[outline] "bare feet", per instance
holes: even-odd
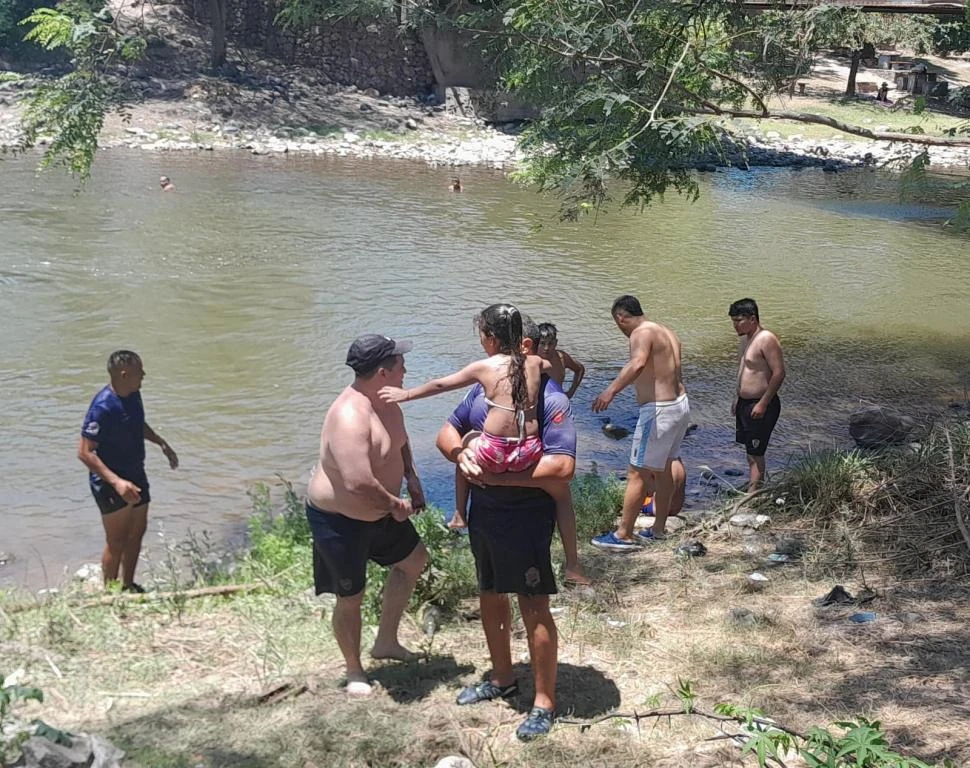
[[[375,645],[370,652],[370,656],[374,659],[387,659],[401,661],[411,661],[422,658],[423,654],[410,651],[399,644],[400,643],[381,645],[382,646]]]
[[[467,523],[464,516],[461,512],[456,511],[452,518],[448,523],[448,528],[454,530],[461,530],[467,528]]]
[[[366,675],[362,672],[358,673],[349,673],[347,676],[347,684],[345,688],[347,694],[353,696],[366,696],[372,694],[372,687],[367,680]]]
[[[592,583],[582,570],[581,566],[577,565],[566,565],[564,569],[564,584],[571,585],[588,586]]]

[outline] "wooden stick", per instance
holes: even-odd
[[[103,596],[68,605],[75,608],[87,608],[120,603],[140,603],[157,602],[166,600],[187,599],[254,591],[267,587],[262,583],[248,583],[246,584],[233,584],[174,591],[139,593],[122,593]],[[38,609],[51,604],[51,601],[20,604],[9,606],[3,609],[7,613],[16,613]]]

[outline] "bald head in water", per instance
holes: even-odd
[[[167,176],[161,176],[159,181],[162,191],[174,191],[176,190],[175,186]]]

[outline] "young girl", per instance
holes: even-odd
[[[481,433],[471,431],[465,438],[465,445],[472,448],[479,466],[494,474],[523,471],[537,463],[542,455],[542,445],[538,433],[537,405],[542,373],[549,372],[549,363],[536,356],[525,356],[522,351],[523,332],[521,313],[511,305],[496,304],[486,308],[477,319],[481,345],[489,357],[473,363],[458,372],[407,390],[387,386],[378,392],[383,401],[398,403],[422,398],[460,388],[476,382],[482,385],[486,402],[490,407]],[[578,565],[575,518],[567,482],[550,492],[556,502],[556,515],[567,558],[566,579],[586,582]],[[469,484],[456,469],[456,512],[448,526],[455,528],[465,528]]]

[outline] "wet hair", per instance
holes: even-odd
[[[107,371],[110,373],[116,372],[133,365],[141,360],[140,356],[135,352],[128,350],[119,350],[114,352],[109,356],[107,364]]]
[[[639,299],[631,295],[623,295],[616,299],[612,306],[611,313],[614,317],[621,311],[631,316],[639,317],[644,315]]]
[[[530,339],[533,343],[533,347],[537,346],[540,340],[540,326],[532,320],[530,316],[526,314],[522,314],[523,339]]]
[[[755,320],[760,322],[758,305],[752,298],[745,298],[732,303],[729,308],[729,317],[733,318],[743,316],[753,316]]]
[[[525,411],[528,407],[528,390],[525,373],[525,357],[522,351],[523,329],[523,317],[517,308],[510,304],[493,304],[482,311],[475,322],[480,333],[497,340],[499,344],[499,352],[510,356],[509,379],[511,383],[513,406],[517,409]]]
[[[538,325],[540,337],[540,343],[548,343],[557,342],[557,337],[558,331],[556,326],[551,323],[542,323]]]

